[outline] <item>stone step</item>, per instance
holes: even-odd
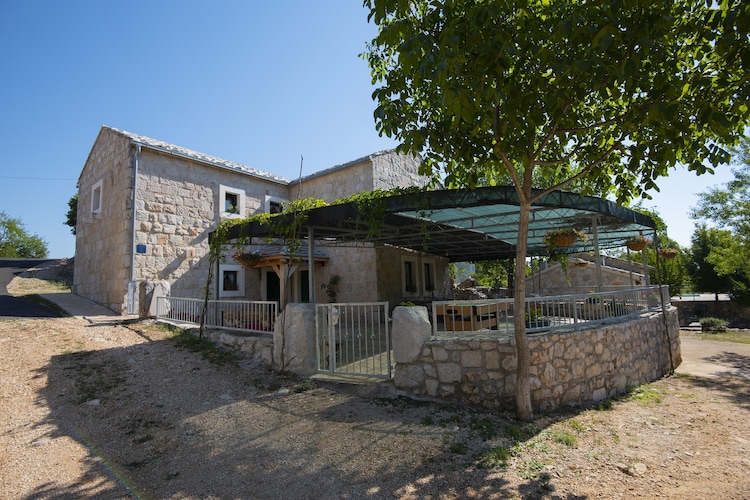
[[[393,398],[397,396],[396,390],[392,380],[376,377],[372,377],[360,375],[348,375],[340,374],[321,373],[311,376],[311,380],[320,386],[333,391],[367,398]]]

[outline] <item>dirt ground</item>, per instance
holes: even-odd
[[[186,499],[252,498],[344,499],[353,498],[556,498],[631,498],[750,499],[750,384],[741,378],[700,378],[683,375],[668,377],[601,404],[541,415],[532,423],[519,423],[510,410],[489,412],[401,400],[367,400],[332,392],[309,383],[269,372],[149,322],[92,322],[79,318],[0,320],[0,497],[9,499],[94,498],[163,498]],[[745,358],[729,362],[749,364]]]

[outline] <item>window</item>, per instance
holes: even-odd
[[[97,214],[101,212],[102,208],[103,192],[102,194],[103,182],[104,181],[100,180],[92,188],[91,197],[91,201],[92,213]]]
[[[220,213],[221,217],[228,218],[235,217],[239,217],[244,214],[245,196],[244,191],[239,189],[233,188],[228,186],[220,185],[219,201]]]
[[[241,265],[231,264],[220,264],[219,269],[219,298],[230,297],[244,297],[245,293],[245,282],[244,269]]]
[[[283,208],[282,204],[288,200],[267,195],[265,198],[265,209],[266,213],[273,214],[282,212]]]
[[[433,262],[427,261],[429,262],[423,262],[423,280],[425,292],[431,293],[435,291],[435,276],[434,269],[435,271],[435,266]]]
[[[417,292],[416,262],[411,260],[405,260],[402,262],[403,266],[403,291],[405,295],[418,293]]]

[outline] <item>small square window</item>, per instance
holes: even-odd
[[[220,264],[219,269],[219,298],[230,297],[244,297],[245,289],[244,291],[245,286],[244,282],[245,278],[244,269],[242,266],[233,264]]]
[[[218,205],[219,203],[220,210],[220,216],[227,218],[241,216],[244,212],[245,198],[245,194],[243,190],[234,188],[228,186],[220,185]]]
[[[238,271],[234,270],[223,270],[223,291],[238,291]]]
[[[283,203],[289,200],[284,199],[266,195],[265,200],[265,205],[266,213],[273,214],[281,213],[283,210]]]
[[[225,195],[225,212],[229,213],[238,214],[239,212],[239,197],[237,193],[226,192]]]

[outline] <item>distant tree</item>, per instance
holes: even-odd
[[[72,196],[68,202],[69,209],[66,215],[66,220],[64,224],[70,226],[72,235],[76,234],[77,215],[78,193],[77,193],[73,196]]]
[[[512,260],[493,260],[474,262],[475,270],[473,276],[480,285],[492,288],[500,288],[508,285],[508,277],[513,269]]]
[[[9,258],[46,258],[48,253],[47,244],[43,239],[36,235],[31,235],[27,233],[21,220],[17,218],[10,217],[4,212],[0,212],[0,257]]]
[[[517,194],[520,214],[516,250],[516,277],[525,274],[529,219],[533,203],[554,190],[574,187],[585,193],[612,193],[623,203],[657,186],[656,181],[679,163],[700,174],[728,160],[727,145],[735,145],[748,123],[748,29],[737,29],[734,23],[750,18],[750,2],[681,0],[666,2],[602,2],[478,0],[433,1],[429,0],[364,0],[379,31],[365,53],[378,88],[373,92],[377,131],[400,140],[400,151],[423,155],[422,172],[449,186],[472,188],[496,172],[509,176]],[[523,421],[533,418],[531,402],[530,353],[523,314],[517,314],[514,325],[517,351],[516,416]],[[514,280],[515,310],[525,309],[525,279]],[[547,181],[543,191],[533,190],[541,177]]]
[[[732,289],[732,282],[731,273],[723,274],[718,271],[716,265],[710,261],[709,257],[714,249],[733,246],[734,237],[730,231],[723,229],[709,228],[704,224],[699,224],[692,236],[687,266],[689,274],[696,291],[713,293],[718,301],[719,293],[729,293]]]
[[[704,289],[713,293],[728,292],[734,299],[750,304],[750,140],[745,139],[735,151],[736,161],[733,171],[734,179],[721,187],[714,187],[699,195],[699,200],[691,215],[694,219],[708,221],[720,229],[708,229],[705,224],[699,225],[694,236],[693,253],[695,279],[704,287],[712,284],[713,288]]]

